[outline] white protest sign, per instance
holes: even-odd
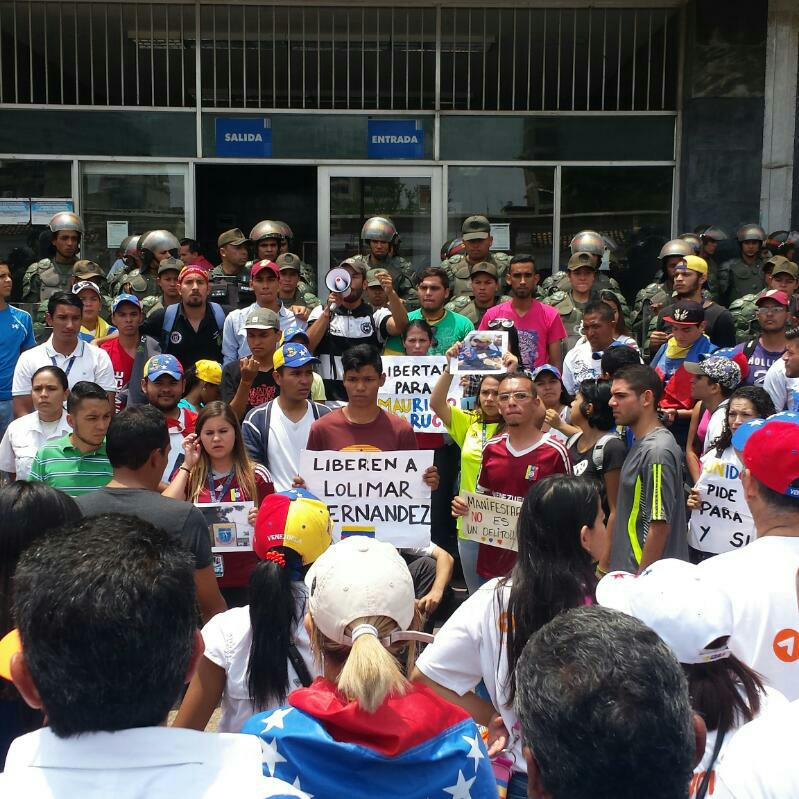
[[[447,360],[445,356],[382,356],[383,368],[386,380],[378,395],[378,405],[387,411],[408,420],[415,432],[446,432],[443,424],[440,419],[430,408],[429,401],[433,388],[444,370]],[[449,404],[455,406],[459,405],[462,392],[460,381],[456,379],[451,382],[447,400]]]
[[[468,506],[468,514],[462,518],[462,535],[471,540],[508,550],[517,551],[516,528],[518,518],[523,502],[470,492],[464,492],[460,495],[466,499]]]
[[[688,543],[696,549],[717,554],[740,548],[750,543],[756,537],[753,520],[744,496],[740,476],[742,469],[739,461],[705,456],[702,463],[702,472],[695,486],[700,492],[700,506],[692,510],[689,525]]]
[[[300,457],[300,473],[305,481],[307,490],[327,504],[334,525],[333,536],[335,540],[352,535],[365,535],[390,542],[398,547],[424,547],[430,544],[430,488],[422,480],[425,470],[433,464],[433,450],[401,451],[316,451],[302,450]]]
[[[254,506],[252,501],[233,503],[200,503],[195,505],[203,514],[208,525],[212,552],[240,552],[253,550],[252,539],[253,529],[248,520],[249,511]]]

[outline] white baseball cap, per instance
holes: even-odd
[[[598,603],[635,617],[653,629],[673,652],[679,662],[685,664],[708,663],[731,655],[728,645],[708,648],[716,639],[730,636],[733,631],[732,605],[728,596],[702,578],[701,570],[696,566],[677,559],[658,560],[638,576],[622,571],[610,572],[597,584],[596,595]]]
[[[361,634],[370,633],[378,636],[377,629],[369,625],[358,625],[351,635],[346,635],[345,630],[355,619],[371,616],[384,616],[395,620],[399,629],[381,640],[386,647],[400,640],[432,640],[427,635],[408,630],[415,615],[415,595],[412,577],[404,560],[392,544],[363,536],[350,536],[333,545],[318,558],[306,574],[305,582],[309,589],[309,610],[315,624],[326,637],[337,643],[349,645]]]

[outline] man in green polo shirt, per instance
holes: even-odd
[[[113,414],[113,409],[105,389],[90,381],[79,381],[72,389],[67,399],[67,421],[74,431],[70,434],[46,444],[38,451],[34,459],[28,479],[42,482],[73,496],[79,496],[106,485],[112,477],[112,468],[106,454],[105,436]]]
[[[462,341],[468,333],[474,331],[474,326],[469,319],[457,313],[444,309],[450,295],[449,279],[445,270],[439,267],[429,267],[420,273],[417,286],[420,308],[408,314],[408,320],[423,319],[431,325],[435,332],[435,343],[429,351],[429,355],[443,355],[454,343]],[[392,336],[387,340],[384,351],[386,355],[400,355],[404,354],[401,336]]]

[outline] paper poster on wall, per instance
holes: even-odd
[[[508,351],[508,331],[474,331],[467,334],[457,358],[452,359],[451,368],[454,374],[502,374],[505,370],[502,360],[503,354]]]
[[[383,368],[386,379],[378,394],[378,405],[391,413],[406,419],[412,426],[415,432],[446,432],[441,420],[430,408],[429,402],[434,386],[444,371],[447,361],[446,356],[382,356]],[[459,406],[463,391],[458,379],[451,381],[447,399],[450,405]]]
[[[236,503],[218,503],[196,504],[197,508],[202,512],[208,526],[211,546],[213,552],[232,552],[253,551],[252,540],[253,529],[248,520],[249,511],[254,506],[252,501]]]
[[[516,528],[518,518],[523,502],[470,492],[462,492],[461,496],[466,499],[468,507],[467,515],[463,517],[461,534],[468,539],[492,546],[517,551]]]
[[[34,225],[46,225],[55,214],[66,211],[70,212],[74,212],[74,201],[70,198],[31,198],[31,223]]]
[[[493,240],[491,247],[491,251],[508,251],[511,249],[510,238],[510,223],[491,223],[490,227]]]
[[[106,240],[108,249],[117,249],[121,244],[122,240],[129,235],[129,225],[127,220],[120,220],[112,221],[110,220],[106,222]]]
[[[704,552],[721,553],[742,547],[754,540],[756,536],[753,519],[744,495],[740,475],[742,468],[739,463],[726,462],[718,458],[704,459],[702,472],[694,487],[700,491],[700,507],[691,511],[688,540],[690,545]]]
[[[364,535],[388,541],[398,547],[424,547],[430,544],[430,488],[422,480],[425,470],[433,464],[433,450],[399,451],[316,451],[302,450],[300,461],[300,475],[304,478],[307,490],[327,504],[333,523],[333,538],[337,540],[352,535]]]
[[[29,199],[25,198],[4,198],[0,200],[0,224],[10,225],[29,224],[31,219],[31,204]]]

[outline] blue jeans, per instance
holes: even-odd
[[[508,786],[507,799],[528,799],[528,791],[527,776],[525,773],[513,772]]]
[[[13,419],[13,400],[8,400],[0,401],[0,439],[1,439],[10,423]]]
[[[486,580],[478,575],[476,571],[477,560],[480,546],[479,542],[461,538],[459,537],[457,542],[461,565],[468,591],[470,595],[476,591]]]

